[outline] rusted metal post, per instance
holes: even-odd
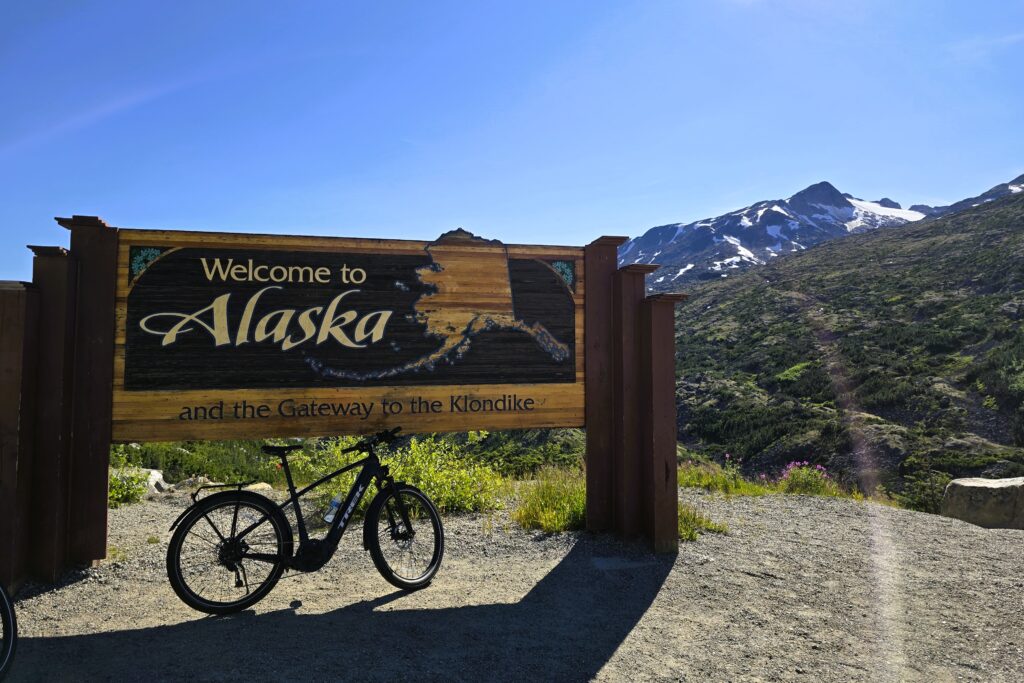
[[[678,548],[678,496],[676,450],[677,432],[675,390],[675,357],[674,306],[687,298],[681,294],[659,294],[645,299],[640,305],[639,326],[640,365],[639,370],[642,480],[639,498],[643,506],[644,537],[656,552],[675,552]]]
[[[659,269],[658,265],[636,264],[619,269],[614,275],[613,284],[614,376],[615,380],[613,442],[613,491],[614,527],[621,536],[628,538],[640,536],[642,532],[641,480],[639,387],[638,383],[639,363],[639,352],[637,336],[639,308],[645,294],[645,276]]]
[[[0,401],[0,583],[13,588],[25,578],[28,567],[29,517],[35,393],[37,309],[37,292],[31,284],[18,282],[0,282]]]
[[[97,217],[74,216],[70,218],[57,218],[57,223],[71,231],[71,253],[77,264],[77,289],[72,408],[71,468],[69,506],[68,558],[71,563],[89,564],[106,556],[108,473],[112,418],[112,396],[115,314],[114,304],[116,276],[117,232]]]
[[[613,369],[614,341],[612,323],[612,279],[617,267],[617,250],[628,238],[604,236],[585,246],[585,342],[586,504],[587,529],[593,532],[604,532],[613,529],[612,490],[614,378]]]
[[[34,438],[35,446],[31,510],[31,552],[32,574],[43,581],[54,582],[67,566],[68,522],[68,506],[70,466],[72,375],[74,356],[75,265],[67,250],[61,247],[29,246],[35,255],[33,265],[33,283],[39,292],[39,356],[46,361],[39,363],[36,379],[38,389]]]

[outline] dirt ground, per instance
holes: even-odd
[[[111,558],[97,569],[72,574],[61,588],[24,587],[16,602],[22,636],[12,680],[583,680],[1018,681],[1024,679],[1024,531],[985,530],[950,519],[850,501],[793,496],[730,498],[685,492],[680,495],[730,527],[728,536],[708,535],[682,546],[676,557],[659,557],[599,535],[527,533],[511,525],[503,514],[447,517],[445,562],[431,587],[412,594],[397,592],[377,574],[356,533],[347,535],[336,558],[317,574],[287,576],[257,608],[231,617],[208,617],[187,608],[173,593],[163,572],[169,525],[188,500],[180,494],[111,511]]]

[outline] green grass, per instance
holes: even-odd
[[[745,479],[736,468],[724,468],[714,463],[700,463],[684,464],[678,469],[678,482],[680,487],[689,488],[700,488],[705,490],[727,494],[759,496],[774,492],[771,487]]]
[[[519,487],[517,505],[512,512],[512,519],[526,529],[539,529],[549,533],[583,529],[585,524],[585,480],[582,471],[574,469],[552,468],[545,468],[538,471],[534,480],[522,483]]]
[[[713,521],[711,518],[697,510],[694,506],[680,502],[678,506],[678,534],[681,541],[689,542],[696,541],[700,533],[710,532],[723,534],[729,532],[726,524]]]
[[[698,488],[727,495],[760,496],[770,494],[810,495],[832,497],[846,497],[859,500],[865,498],[859,492],[842,487],[828,475],[824,468],[804,461],[793,461],[776,477],[761,475],[754,479],[745,478],[736,465],[723,467],[715,463],[689,461],[682,464],[678,471],[679,486],[685,488]]]
[[[522,483],[519,488],[516,506],[512,513],[512,519],[525,529],[538,529],[550,533],[583,529],[585,525],[585,478],[581,470],[546,468],[538,472],[535,480]],[[696,541],[700,533],[727,533],[728,529],[725,524],[714,521],[691,505],[680,503],[678,507],[678,533],[681,541]]]

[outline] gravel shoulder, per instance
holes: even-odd
[[[505,513],[446,517],[446,555],[440,573],[428,589],[410,594],[398,593],[377,574],[356,533],[346,536],[336,557],[320,573],[288,575],[255,609],[230,617],[209,617],[190,610],[175,597],[163,573],[170,524],[189,501],[180,494],[110,511],[111,558],[98,568],[72,574],[60,588],[24,587],[17,601],[21,640],[12,680],[405,680],[597,680],[1016,681],[1024,674],[1024,531],[980,529],[955,520],[851,501],[796,496],[724,497],[683,490],[681,497],[730,527],[729,535],[705,535],[672,557],[658,557],[601,535],[528,533],[510,524]]]

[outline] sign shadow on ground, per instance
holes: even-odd
[[[568,680],[589,680],[605,665],[643,616],[658,593],[674,563],[674,556],[652,556],[620,568],[604,564],[580,543],[517,603],[477,605],[434,609],[401,609],[402,592],[354,603],[327,613],[304,615],[289,609],[258,615],[248,612],[230,617],[203,618],[173,625],[70,636],[26,638],[21,642],[12,680],[68,679],[149,680],[319,679],[515,679],[532,678]],[[344,598],[345,584],[338,584],[339,599]]]

